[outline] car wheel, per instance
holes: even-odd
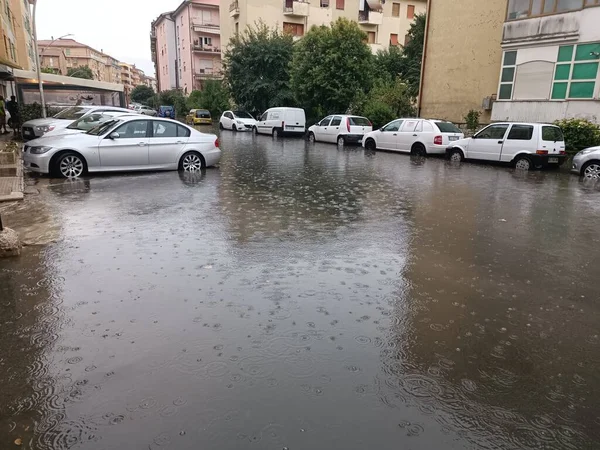
[[[219,129],[222,130],[224,129],[223,125],[220,121],[219,125]]]
[[[581,173],[583,177],[591,179],[600,179],[600,162],[594,161],[593,161],[586,163],[583,167]]]
[[[461,150],[457,149],[454,149],[450,151],[449,159],[453,162],[461,162],[464,160],[464,156]]]
[[[313,132],[309,132],[308,139],[310,143],[314,144],[316,142],[316,138]]]
[[[365,147],[367,150],[374,151],[377,149],[374,139],[368,139],[365,143]]]
[[[341,147],[343,147],[345,144],[345,138],[342,136],[338,136],[337,141],[337,145]]]
[[[65,178],[75,178],[81,176],[85,171],[85,162],[81,156],[73,152],[68,152],[59,156],[56,162],[56,173]]]
[[[272,134],[273,138],[277,139],[279,136],[279,130],[276,128],[274,128],[272,132]]]
[[[417,156],[423,156],[423,157],[427,155],[426,149],[425,148],[422,144],[418,143],[416,144],[414,144],[411,149],[411,154]]]
[[[187,172],[196,172],[202,170],[203,166],[202,156],[197,152],[189,152],[184,154],[181,159],[179,165],[179,170]]]
[[[235,124],[232,125],[232,130],[233,132],[237,132],[237,128]]]
[[[525,156],[520,156],[515,160],[514,165],[516,169],[521,170],[527,171],[532,170],[533,166],[533,165],[529,157]]]

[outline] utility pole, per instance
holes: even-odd
[[[37,0],[29,0],[29,4],[33,5],[32,20],[33,27],[34,47],[36,59],[36,65],[39,88],[42,109],[42,113],[43,119],[47,117],[45,100],[43,88],[43,82],[41,76],[41,71],[38,44],[36,24],[36,14]]]

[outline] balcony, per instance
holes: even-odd
[[[202,69],[197,69],[195,73],[194,72],[194,77],[198,79],[216,79],[221,77],[222,76],[221,72],[215,69],[211,68],[206,68]]]
[[[195,43],[193,46],[193,51],[198,53],[219,55],[219,57],[221,53],[221,49],[219,48],[197,44]]]
[[[374,11],[359,11],[358,16],[358,23],[365,26],[373,26],[382,25],[383,21],[383,13]]]
[[[199,20],[194,20],[192,23],[194,31],[197,32],[209,34],[220,35],[220,27],[218,24],[206,23]]]
[[[307,1],[284,0],[284,4],[283,11],[284,16],[288,16],[307,17],[309,14],[309,9],[310,5]]]
[[[238,0],[231,2],[229,8],[229,13],[230,17],[237,17],[240,13]]]
[[[502,45],[533,43],[561,43],[565,41],[578,39],[581,26],[585,15],[585,20],[592,24],[596,20],[600,20],[600,10],[597,8],[588,8],[590,10],[570,12],[558,14],[507,21],[503,26],[503,34]]]

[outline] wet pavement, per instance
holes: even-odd
[[[599,254],[600,187],[559,172],[519,173],[509,168],[472,164],[454,165],[440,159],[413,159],[401,154],[365,153],[362,149],[224,132],[221,137],[223,156],[220,168],[189,176],[177,172],[96,176],[73,182],[41,179],[36,186],[41,192],[29,217],[45,216],[54,243],[26,247],[20,259],[0,261],[0,448],[34,449],[366,449],[457,449],[596,448],[600,446],[600,393],[597,389],[600,358]],[[22,210],[5,218],[6,226],[28,215]]]

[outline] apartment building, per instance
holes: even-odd
[[[548,122],[563,118],[580,117],[600,121],[600,0],[488,0],[484,3],[477,0],[464,0],[459,12],[452,0],[430,0],[421,82],[420,113],[423,117],[445,118],[457,122],[464,122],[464,117],[471,108],[482,113],[481,122],[505,120],[519,121]]]
[[[12,75],[12,69],[17,68],[28,70],[36,69],[35,60],[34,44],[31,15],[29,5],[27,0],[0,0],[0,95],[5,96],[12,92],[7,81]]]
[[[151,34],[151,45],[153,58],[156,69],[158,87],[160,91],[172,89],[180,89],[188,95],[192,90],[202,89],[204,80],[221,76],[221,35],[219,5],[219,0],[184,0],[175,11],[164,13],[152,23]]]
[[[231,0],[228,9],[221,8],[221,39],[226,46],[232,36],[261,20],[270,26],[287,31],[300,38],[314,25],[327,25],[341,17],[356,21],[367,35],[369,45],[374,53],[391,45],[403,45],[410,26],[415,15],[426,11],[426,0],[394,1],[370,0]]]
[[[148,76],[147,77],[145,74],[141,76],[141,84],[145,85],[145,86],[149,87],[156,92],[157,90],[157,82],[156,78]]]

